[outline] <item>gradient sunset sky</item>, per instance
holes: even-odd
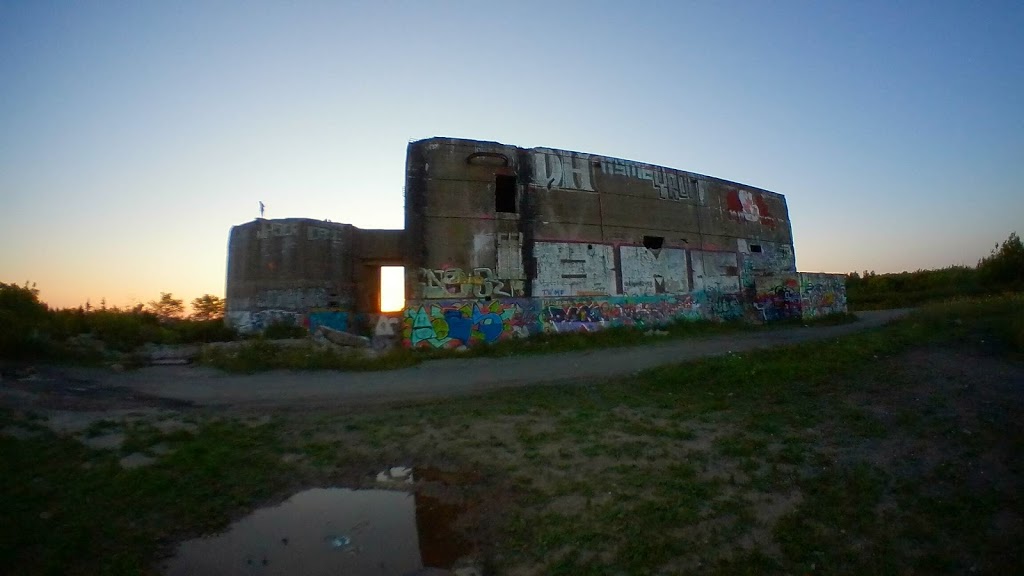
[[[974,263],[1012,231],[1024,232],[1024,2],[764,2],[148,2],[0,1],[0,282],[37,282],[43,301],[59,306],[145,302],[166,291],[189,300],[204,293],[223,294],[229,228],[258,216],[258,201],[266,203],[268,218],[311,217],[371,228],[402,228],[405,147],[409,141],[436,135],[574,150],[658,164],[747,183],[787,195],[800,271],[899,271]]]

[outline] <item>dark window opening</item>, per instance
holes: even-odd
[[[656,236],[643,236],[643,244],[647,249],[656,250],[661,249],[663,245],[664,241],[664,237]]]
[[[750,252],[755,253],[761,253],[762,251],[762,246],[757,244],[751,244],[749,248],[750,248]]]
[[[511,213],[516,213],[516,176],[496,175],[495,184],[495,206],[496,212]]]

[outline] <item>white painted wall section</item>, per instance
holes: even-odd
[[[622,281],[622,293],[628,295],[682,294],[689,291],[685,250],[667,248],[654,250],[641,246],[621,246],[619,250]]]
[[[564,296],[613,295],[617,294],[615,260],[612,246],[599,244],[573,243],[555,243],[539,242],[534,245],[534,254],[536,261],[536,277],[533,283],[533,296],[538,297],[559,297]]]

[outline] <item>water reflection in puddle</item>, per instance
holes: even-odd
[[[169,576],[214,574],[235,575],[272,575],[276,574],[333,575],[340,574],[392,576],[414,573],[423,566],[448,568],[467,550],[448,525],[458,512],[457,508],[426,497],[404,492],[383,490],[355,490],[335,488],[306,490],[297,494],[278,506],[259,510],[235,523],[224,533],[181,543],[175,555],[165,566]]]

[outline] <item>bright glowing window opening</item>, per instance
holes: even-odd
[[[393,312],[403,310],[405,305],[405,284],[404,267],[398,266],[382,266],[380,269],[380,312]]]

